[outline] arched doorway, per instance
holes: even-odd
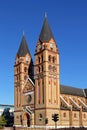
[[[29,127],[30,127],[30,115],[27,113],[25,113],[23,117],[23,125]]]

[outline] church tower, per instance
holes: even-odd
[[[23,91],[26,83],[27,82],[29,78],[33,81],[33,62],[31,57],[30,52],[28,48],[28,46],[24,35],[23,35],[21,43],[18,51],[16,55],[15,63],[14,68],[14,125],[23,125],[23,111],[25,103],[25,99]]]
[[[47,125],[53,126],[55,125],[53,121],[52,120],[52,116],[54,113],[58,114],[59,112],[59,107],[60,103],[59,98],[60,91],[59,74],[59,54],[58,50],[57,45],[54,38],[49,25],[48,22],[47,17],[45,17],[41,32],[37,43],[36,45],[35,56],[35,125],[44,126],[46,125],[46,119],[48,119],[48,123]]]

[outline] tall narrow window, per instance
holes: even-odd
[[[17,69],[17,75],[18,73],[18,67]]]
[[[55,63],[55,57],[52,58],[53,63]]]
[[[86,118],[86,114],[83,114],[83,117]]]
[[[40,65],[39,67],[39,73],[40,71]]]
[[[17,95],[17,107],[18,105],[18,88],[16,89]]]
[[[42,63],[43,61],[43,54],[42,56]]]
[[[20,65],[19,67],[19,74],[20,72]]]
[[[42,66],[42,73],[43,71],[43,64]]]
[[[66,113],[63,113],[63,117],[66,117]]]
[[[24,71],[26,74],[27,70],[27,67],[24,67]]]
[[[48,71],[49,69],[51,72],[51,68],[52,68],[50,64],[48,67]]]
[[[40,57],[38,57],[38,63],[40,63]]]
[[[76,118],[76,113],[74,113],[74,118]]]
[[[42,78],[42,92],[43,102],[44,104],[44,80]]]
[[[51,62],[51,55],[48,56],[48,61]]]
[[[17,77],[17,82],[18,80],[18,75]]]
[[[38,81],[38,102],[40,105],[40,81]]]

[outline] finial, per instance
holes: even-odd
[[[45,18],[47,18],[47,13],[45,11]]]
[[[23,37],[25,34],[23,30],[23,32]]]

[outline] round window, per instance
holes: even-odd
[[[31,94],[30,96],[29,94],[26,99],[27,103],[31,102],[32,98]]]

